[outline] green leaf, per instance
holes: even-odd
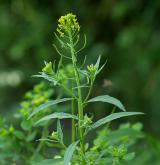
[[[131,153],[130,153],[126,155],[125,155],[123,159],[127,161],[131,161],[135,156],[135,153],[133,152]]]
[[[97,58],[96,64],[95,64],[98,69],[100,64],[101,59],[101,55],[99,55],[98,60]]]
[[[99,154],[99,155],[95,162],[94,161],[94,165],[98,165],[100,160],[101,160],[103,156],[106,152],[106,150],[104,150],[100,153]]]
[[[63,143],[63,134],[61,124],[59,119],[57,122],[57,128],[58,134],[58,138],[60,141],[60,143]]]
[[[48,159],[44,160],[40,161],[42,162],[35,163],[32,165],[53,165],[55,163],[59,163],[63,160],[61,159]]]
[[[49,81],[50,82],[51,82],[56,86],[58,83],[58,81],[51,75],[46,74],[42,72],[39,72],[40,75],[34,75],[31,77],[43,78]]]
[[[36,138],[37,132],[35,131],[33,132],[26,137],[25,137],[28,142],[32,141],[33,139],[34,141],[35,136]]]
[[[101,56],[100,54],[95,65],[97,69],[95,77],[98,73],[99,75],[99,72],[103,69],[107,62],[107,59],[104,64],[100,67]]]
[[[98,72],[97,70],[96,74],[100,74],[98,73],[103,69],[107,62],[107,59],[104,64],[99,68],[98,67]]]
[[[48,120],[57,118],[58,119],[72,118],[78,120],[78,117],[77,116],[66,113],[60,112],[62,113],[55,112],[55,113],[48,115],[42,118],[35,123],[36,124],[40,123],[40,122]]]
[[[114,113],[99,120],[93,124],[92,123],[91,127],[87,130],[90,131],[99,127],[107,123],[119,118],[128,116],[137,115],[141,115],[144,113],[138,112],[121,112],[117,113]]]
[[[75,150],[77,145],[79,142],[80,141],[77,141],[73,143],[69,145],[69,146],[66,150],[64,156],[64,160],[63,165],[69,165],[70,162],[73,154]]]
[[[31,117],[39,112],[44,109],[49,107],[53,105],[55,105],[59,103],[67,101],[73,99],[71,98],[62,98],[64,99],[59,99],[46,102],[47,103],[42,104],[32,112],[32,113],[29,117],[28,119],[32,118]]]
[[[32,123],[30,121],[24,120],[23,120],[20,125],[21,125],[21,128],[26,131],[30,131],[32,127]]]
[[[114,105],[122,110],[122,111],[126,111],[122,103],[117,99],[108,95],[101,95],[103,96],[98,96],[89,100],[88,102],[106,102]]]
[[[16,137],[21,140],[26,138],[23,132],[19,131],[15,130],[17,131],[14,131],[14,133],[15,137]]]

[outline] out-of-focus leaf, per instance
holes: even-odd
[[[17,138],[23,140],[21,139],[25,139],[25,135],[20,131],[16,130],[15,132],[14,130],[14,134]]]
[[[36,136],[37,132],[35,131],[31,133],[31,135],[30,133],[26,139],[28,142],[33,140]]]
[[[32,127],[32,123],[31,122],[27,120],[23,120],[21,124],[22,129],[26,131],[32,130],[31,129]]]
[[[131,153],[130,153],[126,155],[125,155],[123,159],[127,161],[128,161],[132,160],[135,156],[135,153],[133,152]]]
[[[70,98],[62,98],[64,99],[59,99],[46,102],[47,103],[42,104],[37,108],[33,111],[33,112],[29,117],[29,119],[34,115],[41,111],[42,110],[49,107],[53,105],[57,105],[56,104],[70,100],[72,99]]]
[[[63,142],[63,134],[61,124],[59,119],[57,122],[57,128],[58,134],[58,138],[62,144]]]
[[[54,165],[54,163],[58,163],[62,162],[62,159],[48,159],[44,160],[40,161],[42,162],[35,163],[32,165]]]
[[[79,141],[77,141],[73,143],[69,145],[69,146],[66,150],[65,152],[63,165],[69,165],[70,162],[73,154]]]

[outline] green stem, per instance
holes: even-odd
[[[60,85],[64,88],[64,90],[70,94],[74,99],[75,97],[72,91],[66,87],[66,86],[61,83]]]
[[[71,32],[69,32],[70,48],[72,59],[72,61],[74,69],[75,76],[77,85],[78,95],[78,114],[79,118],[78,123],[78,129],[80,141],[80,146],[82,154],[83,157],[85,152],[84,145],[84,139],[83,135],[84,131],[82,127],[81,128],[81,123],[83,120],[83,104],[82,97],[80,81],[79,73],[78,72],[76,62],[77,64],[77,61],[74,47],[73,42],[72,36]]]
[[[48,134],[48,124],[46,124],[43,129],[42,134],[42,138],[41,136],[42,139],[46,137]],[[36,150],[38,152],[40,152],[41,148],[43,147],[44,141],[40,141],[40,142]]]
[[[84,101],[85,103],[87,101],[91,93],[93,87],[93,83],[92,81],[87,95]]]
[[[71,128],[72,126],[72,144],[75,140],[75,121],[76,120],[72,119]],[[73,98],[71,103],[72,105],[72,115],[76,114],[75,113],[75,104],[74,106],[75,102],[74,104],[75,100]]]
[[[116,109],[116,107],[115,106],[114,106],[111,112],[112,115],[115,111]],[[107,128],[108,130],[111,123],[112,122],[107,123],[106,129]]]
[[[62,64],[63,58],[64,57],[60,56],[60,60],[58,65],[57,72],[59,73],[60,68]]]

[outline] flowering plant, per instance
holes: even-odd
[[[44,107],[47,108],[63,102],[71,102],[71,109],[69,113],[63,112],[55,112],[51,114],[44,116],[35,123],[36,125],[41,123],[45,121],[49,121],[52,119],[57,119],[57,130],[52,132],[51,136],[48,138],[51,138],[53,143],[55,142],[60,144],[60,145],[64,150],[64,159],[54,159],[52,162],[56,161],[59,164],[69,165],[70,164],[84,165],[90,163],[88,164],[106,164],[100,160],[103,156],[103,153],[100,157],[96,154],[96,158],[95,162],[88,162],[88,156],[89,150],[92,154],[92,149],[90,150],[84,138],[92,131],[116,119],[127,116],[138,115],[143,114],[139,112],[126,112],[126,111],[122,103],[117,99],[108,95],[103,95],[94,97],[90,99],[90,97],[97,74],[98,75],[105,65],[105,62],[101,67],[101,56],[99,56],[95,64],[90,64],[85,67],[85,59],[82,65],[79,64],[78,59],[78,53],[84,49],[86,44],[86,37],[84,34],[84,43],[81,48],[77,48],[79,44],[80,36],[80,27],[78,22],[76,16],[70,13],[58,19],[58,24],[57,31],[55,35],[62,49],[59,49],[54,43],[53,45],[57,51],[60,56],[59,64],[56,67],[56,64],[51,62],[45,64],[45,66],[42,70],[39,75],[34,75],[37,77],[41,77],[47,80],[52,84],[60,88],[66,92],[68,97],[63,98],[59,98],[55,100],[51,100],[41,105],[37,108],[30,114],[29,118],[31,118],[39,113]],[[88,116],[87,112],[85,110],[86,106],[93,102],[99,102],[112,104],[115,108],[116,107],[122,111],[115,113],[114,111],[109,115],[94,122],[93,118]],[[64,135],[63,130],[61,124],[61,120],[67,118],[71,119],[71,134],[70,145],[66,145],[64,139]],[[113,155],[119,158],[112,162],[114,165],[120,161],[127,152],[123,147],[118,148],[110,148],[110,151],[114,153]],[[64,60],[68,60],[70,63],[70,75],[65,74],[65,77],[60,70],[64,68]],[[87,93],[85,92],[84,88],[87,88]],[[76,155],[77,152],[78,158]],[[66,52],[65,54],[62,52]]]

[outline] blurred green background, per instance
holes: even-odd
[[[79,1],[69,0],[20,0],[0,0],[0,95],[0,113],[4,116],[11,118],[13,113],[18,109],[20,100],[22,99],[24,92],[32,88],[39,81],[30,77],[41,70],[44,60],[48,61],[59,58],[51,44],[55,41],[53,32],[56,30],[57,20],[60,16],[69,12],[76,14],[81,25],[82,33],[85,31],[88,40],[86,50],[81,53],[81,59],[87,54],[87,61],[89,62],[97,59],[100,53],[104,62],[108,58],[108,62],[102,73],[99,77],[93,93],[93,95],[107,93],[120,99],[126,107],[127,111],[140,111],[146,113],[146,116],[135,119],[144,123],[144,129],[148,134],[156,139],[160,138],[159,120],[160,118],[160,23],[159,19],[160,15],[160,0],[123,0],[119,1],[111,0],[83,0]],[[97,115],[103,115],[104,112],[100,110],[100,106],[94,106],[93,108]],[[101,107],[105,109],[107,107]],[[127,120],[136,120],[134,119]]]

